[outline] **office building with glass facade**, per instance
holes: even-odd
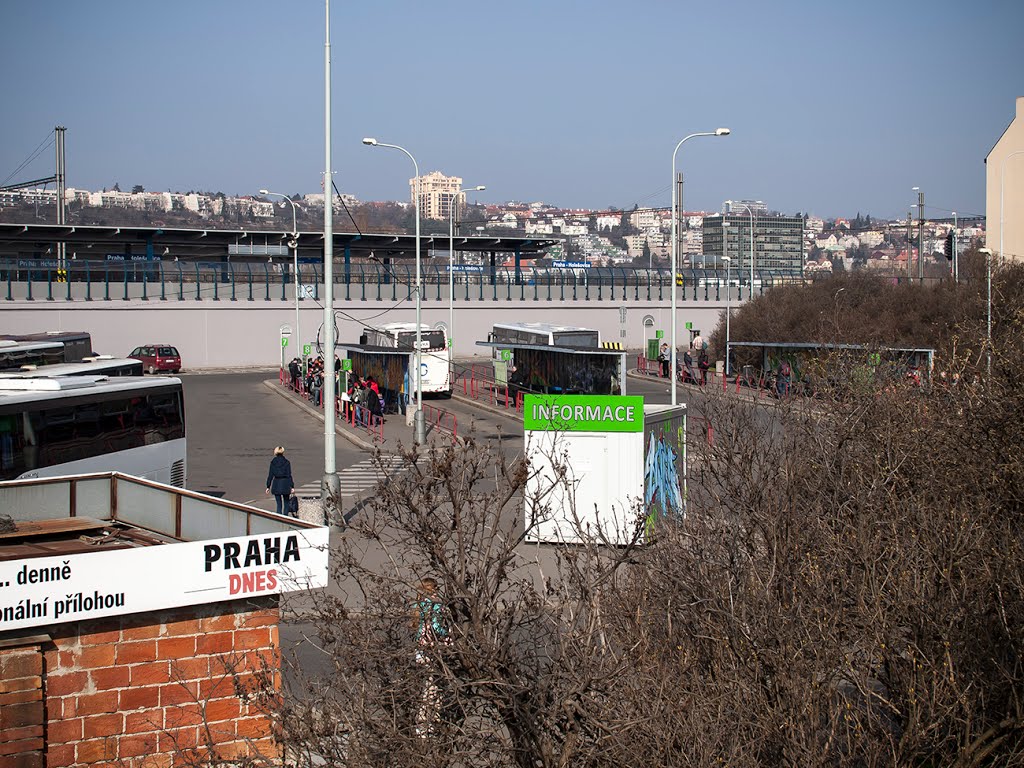
[[[703,253],[699,260],[694,258],[694,266],[705,266],[709,269],[724,268],[723,255],[731,259],[731,269],[737,271],[741,279],[745,277],[749,280],[752,249],[755,278],[758,271],[775,275],[802,279],[804,273],[803,218],[774,215],[754,215],[753,220],[753,244],[751,244],[751,216],[745,213],[708,216],[703,219]]]

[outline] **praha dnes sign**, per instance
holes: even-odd
[[[326,586],[328,570],[328,529],[324,527],[214,540],[159,545],[150,547],[0,562],[0,632],[17,629],[295,591]]]
[[[644,432],[644,413],[643,398],[639,396],[595,395],[525,395],[524,400],[524,430],[531,431],[593,432]]]

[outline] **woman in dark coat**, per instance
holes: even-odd
[[[285,514],[287,509],[285,502],[290,495],[294,487],[290,463],[284,456],[284,447],[279,446],[274,449],[274,457],[271,461],[268,474],[266,494],[273,494],[275,498],[277,507],[277,515]]]

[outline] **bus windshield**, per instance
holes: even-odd
[[[557,332],[553,334],[555,346],[594,348],[599,347],[599,335],[597,331],[587,331],[580,329],[580,330]]]
[[[421,332],[422,347],[424,351],[441,351],[447,348],[445,332],[442,330],[430,330]],[[398,335],[398,349],[415,350],[416,334],[414,330],[407,332],[400,332]]]

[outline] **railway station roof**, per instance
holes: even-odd
[[[34,250],[51,249],[61,241],[80,258],[103,260],[106,254],[140,253],[151,243],[155,256],[175,256],[188,260],[205,260],[230,256],[235,260],[244,260],[248,257],[263,260],[270,256],[291,257],[289,242],[292,235],[291,231],[217,228],[193,229],[154,226],[130,227],[86,225],[22,224],[0,222],[0,258],[22,256]],[[354,258],[414,258],[416,236],[409,234],[333,232],[334,258],[342,257],[346,248]],[[513,237],[485,234],[454,237],[454,245],[457,250],[470,253],[534,254],[560,241],[549,238]],[[324,233],[320,231],[298,232],[297,244],[299,256],[323,255]],[[425,257],[434,249],[448,251],[449,235],[421,235],[421,251]]]

